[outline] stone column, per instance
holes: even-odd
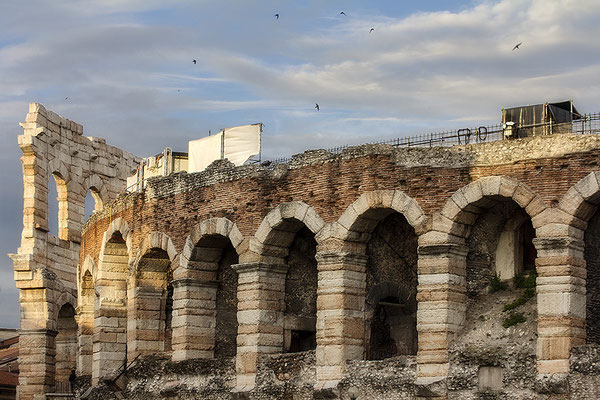
[[[448,352],[449,346],[455,335],[462,327],[464,323],[466,308],[466,257],[468,250],[467,246],[456,244],[428,244],[418,246],[418,276],[417,299],[418,303],[417,318],[418,341],[417,368],[417,384],[428,384],[447,378],[449,370],[449,361]]]
[[[141,355],[155,354],[164,351],[164,328],[165,322],[162,314],[164,298],[165,298],[162,288],[144,287],[139,287],[131,290],[133,296],[129,299],[130,305],[128,312],[128,327],[127,331],[128,343],[127,349],[128,355],[128,360],[133,360],[136,356]]]
[[[537,253],[536,263],[538,275],[536,286],[537,292],[538,324],[537,355],[537,362],[538,374],[565,374],[569,372],[570,368],[569,360],[571,348],[578,345],[585,344],[586,298],[586,275],[583,240],[566,237],[538,238],[533,240]]]
[[[19,367],[20,371],[19,376],[18,398],[21,400],[45,399],[45,393],[52,392],[55,384],[55,365],[54,361],[56,353],[56,339],[57,331],[49,329],[21,329],[19,332]]]
[[[172,360],[177,361],[198,358],[212,358],[213,354],[215,339],[216,309],[216,295],[218,283],[211,281],[201,281],[190,278],[181,278],[172,281],[173,289],[172,336]]]
[[[317,346],[316,350],[317,376],[316,391],[334,389],[342,377],[345,370],[346,360],[362,359],[364,354],[365,317],[364,313],[366,282],[366,267],[367,257],[362,254],[350,254],[346,252],[320,252],[316,257],[318,264],[317,319]]]
[[[287,267],[283,265],[271,265],[258,262],[231,265],[238,274],[238,327],[236,365],[237,376],[236,391],[248,391],[254,388],[259,356],[263,354],[270,354],[282,352],[283,346],[283,318],[286,275]]]
[[[94,329],[94,317],[93,304],[91,305],[87,305],[79,306],[76,311],[76,315],[78,328],[77,335],[78,344],[77,361],[77,376],[92,376],[92,360],[93,350],[92,337]]]
[[[93,352],[92,383],[97,384],[101,379],[111,375],[121,368],[126,363],[127,347],[127,310],[125,306],[122,302],[112,302],[104,298],[95,312],[94,319]]]

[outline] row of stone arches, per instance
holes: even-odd
[[[257,358],[262,353],[303,350],[316,347],[320,381],[340,379],[345,359],[357,358],[377,359],[399,354],[420,354],[419,376],[425,378],[445,376],[448,366],[447,346],[463,325],[468,284],[477,281],[477,272],[469,264],[478,248],[469,241],[478,229],[496,235],[495,254],[501,241],[511,254],[503,254],[503,265],[488,269],[488,275],[512,267],[512,274],[531,265],[531,253],[539,265],[547,255],[546,242],[562,238],[575,226],[593,214],[595,194],[581,200],[588,203],[572,206],[577,195],[570,190],[557,208],[548,208],[527,186],[505,177],[488,177],[477,180],[454,193],[440,213],[428,219],[416,201],[400,191],[387,190],[365,193],[347,209],[337,221],[326,224],[310,206],[300,202],[283,203],[266,216],[253,237],[245,239],[234,223],[224,218],[213,218],[196,225],[179,254],[168,235],[152,232],[131,258],[131,235],[126,221],[115,219],[105,234],[96,272],[92,261],[86,261],[90,268],[82,268],[79,304],[89,306],[92,300],[80,298],[92,293],[89,280],[93,276],[93,341],[91,354],[94,378],[119,366],[136,355],[171,350],[173,359],[236,355],[239,385],[252,384]],[[553,344],[557,337],[543,332],[557,319],[539,305],[540,339]],[[556,368],[556,361],[569,360],[562,354],[546,354],[538,350],[542,363]],[[547,299],[565,294],[548,287]],[[576,343],[580,333],[569,337]]]

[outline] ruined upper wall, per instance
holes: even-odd
[[[137,168],[140,158],[130,153],[109,145],[101,138],[83,137],[83,126],[44,108],[41,104],[31,103],[23,127],[25,132],[17,138],[22,154],[24,191],[23,227],[21,245],[16,255],[12,255],[15,269],[15,278],[18,282],[34,279],[32,271],[45,268],[70,288],[74,288],[76,269],[79,256],[79,246],[84,219],[85,198],[88,190],[94,195],[97,210],[110,203],[125,187],[127,177]],[[59,225],[58,238],[49,233],[48,197],[49,185],[54,185],[56,181],[59,207]]]

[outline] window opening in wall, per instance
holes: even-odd
[[[316,332],[314,331],[295,330],[291,330],[291,334],[289,348],[288,352],[291,353],[312,350],[316,349]]]
[[[59,206],[57,186],[56,178],[55,176],[49,180],[48,185],[48,226],[49,234],[58,237],[59,231]]]
[[[91,190],[89,190],[86,194],[85,200],[84,217],[85,221],[87,221],[91,215],[95,212],[96,208],[96,201],[93,195]]]

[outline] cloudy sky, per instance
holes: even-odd
[[[1,0],[0,5],[0,187],[0,254],[17,252],[20,239],[22,207],[22,182],[17,139],[30,102],[38,102],[66,117],[84,124],[84,135],[105,137],[109,143],[142,156],[154,155],[168,145],[176,151],[186,151],[188,140],[204,137],[211,130],[263,121],[263,159],[286,156],[308,149],[361,143],[430,132],[499,123],[501,107],[573,99],[580,112],[600,112],[600,2],[596,0],[399,1],[311,0],[298,1],[154,0],[27,0]],[[0,255],[0,327],[18,327],[18,294],[12,279],[12,261]],[[518,42],[524,42],[519,50],[511,50]]]

